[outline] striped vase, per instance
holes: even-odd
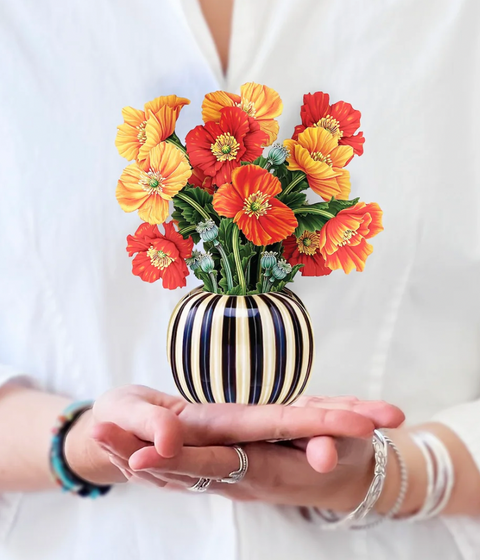
[[[304,392],[310,376],[314,354],[314,340],[311,322],[307,311],[300,299],[287,289],[280,293],[262,294],[247,296],[223,296],[195,289],[178,303],[170,320],[167,339],[167,352],[176,385],[183,397],[191,402],[213,403],[267,404],[272,403],[291,404]]]

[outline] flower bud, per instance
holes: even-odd
[[[277,280],[282,280],[292,271],[292,267],[285,259],[280,259],[273,267],[271,270],[271,276]]]
[[[200,251],[194,250],[191,257],[186,259],[186,263],[192,271],[194,271],[199,267],[201,258],[202,258],[202,254]]]
[[[200,267],[203,272],[209,273],[213,271],[214,269],[214,261],[210,253],[208,252],[201,256],[200,263]]]
[[[283,164],[289,156],[289,152],[287,148],[277,143],[272,146],[267,156],[267,160],[271,165],[276,166]]]
[[[202,240],[206,242],[210,242],[216,240],[218,236],[218,228],[213,220],[208,220],[204,222],[199,222],[196,227],[196,231],[200,236]]]
[[[263,252],[262,255],[260,263],[261,263],[261,267],[268,270],[270,269],[276,264],[277,260],[276,255],[278,254],[275,252]]]

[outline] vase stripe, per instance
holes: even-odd
[[[170,344],[167,343],[167,351],[172,370],[175,383],[181,394],[186,400],[190,400],[184,388],[185,381],[182,368],[179,370],[180,363],[177,363],[176,352],[177,336],[179,332],[179,326],[184,310],[189,304],[191,301],[186,297],[179,302],[172,315],[169,326],[169,332]]]
[[[169,326],[167,351],[176,384],[184,398],[191,402],[243,403],[247,404],[290,403],[297,399],[307,385],[313,361],[314,341],[309,316],[300,300],[292,294],[283,292],[245,296],[223,296],[199,290],[195,290],[179,302],[173,313]]]
[[[236,325],[235,357],[236,365],[236,402],[248,402],[251,379],[250,357],[249,332],[249,324],[248,311],[244,297],[236,297],[235,321]]]
[[[260,397],[263,378],[263,344],[262,323],[259,309],[253,297],[246,296],[245,300],[248,311],[249,333],[250,374],[248,378],[250,382],[250,390],[248,400],[248,404],[258,404]]]
[[[299,384],[303,365],[303,348],[304,346],[302,337],[303,333],[299,319],[297,310],[289,303],[287,298],[279,296],[278,294],[272,294],[273,297],[282,301],[283,305],[288,309],[292,322],[292,327],[293,335],[295,340],[294,345],[295,351],[293,371],[293,377],[288,389],[288,391],[282,400],[283,402],[287,402],[291,399]]]
[[[204,402],[215,402],[212,389],[210,374],[211,352],[212,352],[211,345],[212,318],[219,300],[218,298],[213,297],[207,304],[201,325],[200,342],[200,353],[199,358],[200,376],[203,392]]]
[[[192,333],[198,308],[205,299],[208,298],[208,294],[203,294],[195,299],[189,310],[186,318],[185,327],[182,350],[182,365],[183,367],[185,380],[189,391],[192,397],[195,402],[201,402],[194,385],[194,372],[192,368],[192,339],[193,341]]]
[[[236,362],[235,358],[236,344],[236,297],[229,297],[226,304],[225,309],[223,328],[222,345],[221,349],[223,357],[223,388],[224,398],[226,403],[232,403],[236,402]]]
[[[314,341],[313,331],[309,315],[303,305],[298,308],[299,309],[304,322],[304,328],[302,329],[304,345],[308,349],[308,353],[306,353],[307,362],[306,367],[303,368],[305,373],[304,373],[300,388],[286,404],[290,404],[296,400],[305,390],[310,377],[309,374],[313,365],[314,351],[315,348]]]
[[[280,312],[278,308],[272,300],[264,295],[259,295],[266,305],[270,313],[273,323],[275,346],[275,358],[274,381],[271,393],[268,399],[268,404],[272,404],[276,402],[282,388],[285,375],[286,362],[285,358],[286,354],[286,345],[285,326]]]

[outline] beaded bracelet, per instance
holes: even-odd
[[[53,436],[51,443],[49,459],[50,461],[50,469],[54,480],[64,491],[72,493],[82,497],[96,498],[109,492],[111,486],[106,486],[96,485],[81,478],[71,470],[65,457],[64,446],[66,437],[69,431],[82,414],[91,409],[93,403],[89,401],[84,401],[80,402],[75,402],[68,406],[58,418],[54,427],[52,430]]]

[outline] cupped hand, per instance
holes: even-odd
[[[352,449],[351,441],[359,442],[367,457],[365,464],[370,461],[370,447],[364,445],[364,438],[370,436],[374,427],[397,427],[403,420],[403,415],[397,408],[382,402],[365,402],[351,397],[335,398],[302,398],[295,406],[287,407],[272,405],[251,407],[239,405],[205,405],[189,404],[179,397],[174,397],[143,387],[135,386],[114,390],[98,400],[94,408],[94,438],[109,453],[111,462],[130,480],[148,482],[161,486],[184,488],[191,486],[206,471],[214,478],[221,478],[238,467],[238,458],[234,450],[224,447],[231,444],[283,439],[292,440],[297,449],[266,443],[257,443],[247,446],[255,459],[253,463],[263,467],[249,472],[249,478],[235,488],[222,484],[213,490],[227,493],[239,499],[267,499],[267,495],[278,503],[304,502],[308,496],[316,501],[312,488],[317,486],[322,474],[337,467],[338,456],[337,447]],[[330,486],[342,470],[342,455],[339,468],[327,478]],[[296,480],[304,478],[309,484],[298,487],[297,482],[290,477],[290,472],[296,473]],[[350,482],[355,481],[364,470],[353,473],[350,468],[348,476]],[[270,492],[272,483],[284,489],[280,494]],[[298,490],[291,492],[291,483]],[[260,476],[262,472],[268,474],[267,478]]]

